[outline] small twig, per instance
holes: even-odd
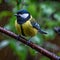
[[[28,44],[27,44],[27,40],[23,37],[21,35],[19,39],[18,36],[17,34],[16,36],[16,34],[5,29],[4,28],[0,27],[0,32],[5,34],[19,41],[29,46],[42,54],[48,57],[53,60],[60,60],[60,57],[48,51],[37,45],[31,42]],[[18,38],[18,39],[17,39],[17,38]]]
[[[54,30],[56,33],[60,35],[60,27],[55,27]]]

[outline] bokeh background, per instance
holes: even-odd
[[[38,33],[35,37],[32,38],[32,42],[33,42],[38,45],[44,48],[45,49],[46,49],[51,52],[56,54],[56,55],[60,56],[60,1],[58,0],[0,0],[0,26],[5,28],[6,29],[11,31],[17,34],[17,32],[14,25],[14,20],[15,22],[16,18],[14,15],[18,10],[23,9],[27,9],[36,20],[40,25],[41,29],[45,30],[45,31],[49,33],[45,35],[43,35]],[[16,40],[4,34],[0,33],[0,60],[50,60],[49,58],[39,53],[33,49]]]

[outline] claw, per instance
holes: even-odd
[[[20,37],[20,35],[17,35],[17,41]]]
[[[30,44],[31,41],[29,40],[28,39],[27,44]]]
[[[28,39],[27,44],[29,44],[33,41],[30,40],[33,38],[29,38],[29,41]]]

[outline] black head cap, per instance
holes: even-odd
[[[22,24],[24,23],[30,19],[30,13],[27,10],[23,9],[22,10],[18,10],[16,16],[17,16],[17,21],[19,24]],[[27,14],[27,15],[24,15],[24,14]],[[27,17],[26,16],[27,16]],[[26,18],[25,17],[26,17]]]
[[[19,10],[18,10],[17,14],[22,14],[26,13],[30,14],[27,10],[23,9]]]

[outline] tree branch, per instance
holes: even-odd
[[[18,38],[18,35],[16,35],[15,33],[11,32],[1,27],[0,27],[0,32],[5,34],[27,45],[34,49],[40,53],[50,58],[50,59],[52,59],[52,60],[60,60],[60,57],[42,48],[43,48],[31,42],[29,44],[27,44],[27,39],[24,38],[24,37],[20,36],[20,38]],[[18,39],[17,39],[18,38]]]

